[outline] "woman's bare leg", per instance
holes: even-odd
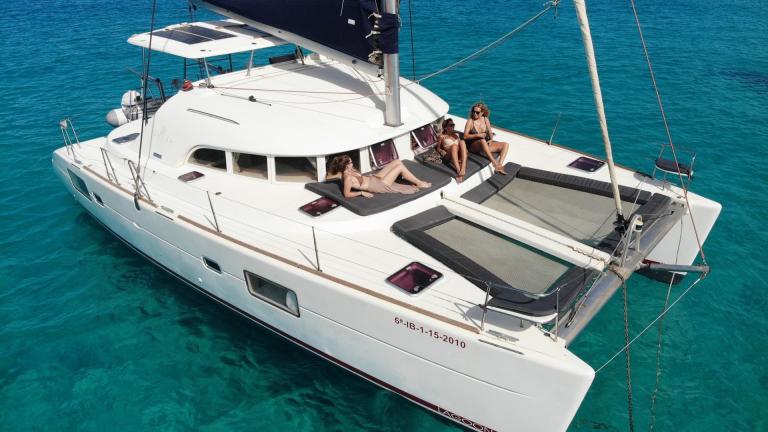
[[[493,152],[496,152],[500,153],[498,162],[501,166],[506,159],[507,154],[509,149],[509,144],[506,142],[492,141],[490,146]]]
[[[462,177],[466,175],[466,170],[468,155],[466,144],[464,140],[460,140],[459,145],[459,152],[461,160],[461,169],[460,174]]]
[[[397,170],[403,166],[402,161],[398,159],[396,159],[382,168],[381,170],[374,175],[379,178],[383,180],[393,171]],[[397,174],[393,179],[393,183],[396,178],[397,178]]]
[[[455,169],[457,173],[457,179],[458,181],[458,176],[461,176],[461,166],[459,161],[459,157],[458,153],[459,153],[458,145],[453,145],[449,147],[448,151],[450,154],[451,159]]]
[[[471,146],[471,151],[478,153],[483,153],[491,162],[495,170],[496,171],[503,175],[507,175],[502,166],[497,162],[493,155],[493,153],[488,143],[485,139],[480,139],[473,142]]]
[[[430,187],[431,183],[422,181],[413,175],[404,165],[401,160],[395,160],[389,164],[376,174],[375,175],[388,185],[392,185],[396,181],[399,176],[401,176],[407,181],[419,187]]]

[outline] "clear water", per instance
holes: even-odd
[[[0,185],[0,431],[56,430],[458,430],[456,426],[311,355],[213,305],[130,252],[85,215],[54,176],[50,164],[50,152],[61,144],[56,122],[65,115],[72,116],[84,138],[106,134],[105,113],[117,105],[123,91],[137,84],[123,67],[140,65],[139,51],[123,42],[129,35],[148,28],[150,2],[6,0],[0,20],[2,79]],[[764,1],[678,2],[647,0],[638,4],[675,140],[699,152],[694,190],[723,203],[725,209],[705,248],[714,272],[674,309],[667,320],[661,391],[657,403],[657,431],[768,430],[768,380],[765,351],[768,341],[765,246],[768,240],[763,223],[768,217],[766,158],[768,132],[768,6]],[[450,101],[453,111],[463,115],[473,101],[483,98],[491,107],[495,124],[548,138],[558,112],[563,113],[556,141],[599,154],[601,148],[578,30],[571,4],[564,1],[556,21],[550,14],[513,40],[478,61],[424,83]],[[628,2],[593,0],[589,5],[616,160],[648,171],[664,136]],[[431,72],[516,26],[540,9],[541,1],[432,1],[414,2],[416,73]],[[572,425],[572,430],[627,430],[626,385],[621,357],[598,375]],[[598,367],[622,345],[621,297],[617,295],[573,347],[589,363]],[[655,331],[633,346],[635,420],[639,431],[647,429],[654,378]],[[630,326],[635,333],[659,312],[666,287],[639,277],[630,281]],[[159,0],[158,22],[167,24],[187,19],[185,1]],[[404,1],[403,74],[411,75],[407,4]],[[179,70],[179,62],[157,56],[157,75],[168,77]]]

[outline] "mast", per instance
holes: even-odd
[[[400,79],[399,62],[399,54],[397,52],[389,54],[384,53],[383,60],[385,87],[385,125],[396,127],[402,125],[401,117],[400,96],[400,90],[399,83]],[[399,0],[384,0],[383,12],[398,15],[397,5]]]
[[[595,103],[605,148],[607,162],[617,214],[617,221],[618,228],[623,228],[625,221],[622,209],[618,184],[616,179],[615,168],[612,153],[612,148],[607,126],[601,89],[598,76],[597,67],[587,14],[585,0],[573,0],[577,15],[582,35],[583,43],[590,74]]]

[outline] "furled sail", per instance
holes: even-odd
[[[393,13],[383,13],[380,0],[192,0],[196,4],[218,13],[247,23],[282,39],[339,60],[359,66],[370,71],[379,69],[383,65],[382,54],[394,54],[398,52],[399,17]]]

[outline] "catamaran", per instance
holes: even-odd
[[[105,228],[132,249],[201,293],[307,350],[425,408],[473,430],[563,431],[568,427],[593,380],[596,370],[568,350],[585,326],[635,271],[671,271],[674,278],[708,269],[694,263],[722,208],[718,203],[688,191],[693,165],[660,156],[652,176],[613,163],[584,0],[575,0],[606,149],[606,159],[498,127],[494,138],[511,145],[502,176],[483,155],[470,154],[464,181],[457,183],[451,162],[430,162],[421,156],[437,144],[438,125],[448,117],[460,128],[467,120],[450,113],[447,103],[418,82],[399,77],[397,43],[399,23],[397,0],[297,1],[281,10],[265,0],[195,0],[195,4],[225,16],[220,20],[186,22],[131,36],[127,41],[143,49],[142,90],[126,92],[120,107],[106,115],[113,128],[106,136],[81,141],[68,119],[60,123],[65,145],[53,152],[53,168],[77,202]],[[345,197],[340,179],[328,175],[328,163],[337,155],[348,155],[361,172],[375,172],[398,159],[430,186],[412,194],[376,194],[373,198]],[[148,72],[152,52],[181,57],[184,67],[173,94]],[[255,65],[260,49],[289,44],[295,52]],[[231,56],[240,53],[250,58],[243,69],[233,68]]]

